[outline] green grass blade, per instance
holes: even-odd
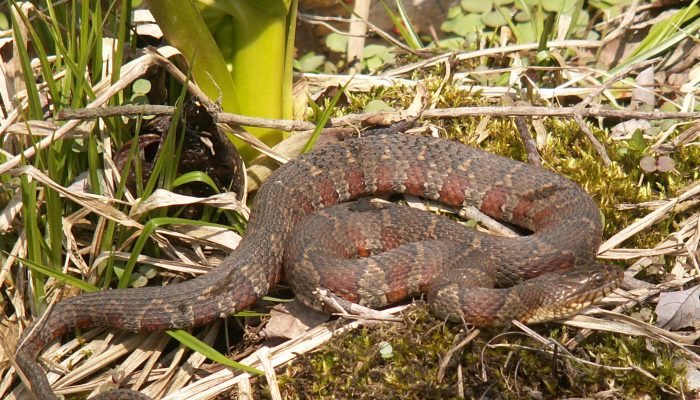
[[[577,29],[577,26],[581,13],[586,12],[584,8],[584,3],[583,5],[584,0],[577,0],[576,4],[573,8],[573,12],[571,15],[571,22],[566,32],[564,39],[569,39],[574,31]]]
[[[48,236],[49,250],[48,254],[50,260],[49,265],[54,268],[59,268],[62,263],[63,253],[63,217],[64,209],[63,202],[58,192],[46,186],[45,189],[46,224],[45,229],[49,232],[44,232]],[[53,166],[48,169],[48,174],[51,179],[57,182],[61,182],[65,167],[65,150],[61,149],[63,146],[63,140],[49,148],[49,165]]]
[[[690,6],[685,9],[679,11],[670,19],[659,24],[650,30],[650,34],[643,40],[638,49],[619,65],[608,72],[605,81],[614,76],[629,66],[644,60],[650,59],[669,49],[688,37],[700,29],[700,6],[696,5],[699,0],[695,0]],[[680,23],[684,23],[692,20],[692,22],[680,29]]]
[[[340,97],[344,94],[346,89],[352,80],[352,76],[337,92],[330,102],[330,103],[320,115],[317,113],[317,117],[315,122],[316,126],[310,137],[304,147],[301,153],[306,153],[311,151],[323,129],[330,118]],[[319,108],[316,104],[314,109],[319,110]]]
[[[30,181],[26,175],[21,175],[22,210],[26,235],[27,246],[27,256],[28,260],[36,264],[42,265],[41,236],[38,226],[37,216],[38,210],[36,198],[36,181]],[[34,300],[36,305],[40,304],[40,300],[45,296],[44,287],[43,275],[37,274],[32,274],[32,281],[34,288]]]
[[[679,30],[680,26],[696,17],[700,14],[700,7],[697,6],[698,0],[694,0],[688,7],[679,10],[669,18],[659,22],[651,27],[648,34],[634,51],[629,55],[632,58],[644,53],[652,51],[656,48],[675,35]]]
[[[409,45],[412,49],[417,50],[424,48],[423,44],[409,17],[402,0],[396,0],[397,7],[402,23],[402,29],[406,31],[404,38]]]
[[[31,270],[43,275],[51,277],[59,281],[70,285],[80,289],[86,292],[94,292],[99,290],[98,288],[78,278],[65,274],[59,270],[48,268],[41,264],[32,260],[17,257],[17,259],[31,269]]]
[[[87,150],[89,182],[93,193],[98,194],[102,194],[100,179],[98,172],[101,168],[99,160],[98,146],[96,138],[96,132],[94,132],[87,137]]]
[[[183,330],[168,330],[167,333],[184,345],[191,349],[220,364],[224,365],[253,374],[264,375],[264,372],[252,367],[233,361],[194,336]]]
[[[61,265],[62,255],[62,241],[63,237],[62,226],[62,220],[63,208],[61,199],[57,192],[49,188],[45,188],[46,224],[46,229],[45,233],[48,238],[47,259],[49,264],[54,267]],[[33,47],[40,62],[42,74],[49,90],[49,95],[55,99],[59,94],[45,50],[34,28],[29,22],[27,16],[18,11],[21,22],[26,28],[31,38]],[[65,155],[60,151],[63,145],[60,140],[48,149],[48,164],[46,161],[44,152],[37,155],[36,165],[47,165],[51,167],[44,167],[48,172],[50,177],[57,182],[62,182],[62,173],[65,166]],[[32,83],[36,80],[31,71],[29,76],[23,67],[25,82],[29,84],[27,90],[38,95],[38,88]],[[39,210],[35,207],[30,208],[35,222],[31,225],[37,229],[32,229],[33,234],[40,235],[36,222],[39,218],[38,214]],[[39,100],[30,95],[30,109],[32,109],[31,103]],[[41,104],[36,104],[35,108],[41,109]],[[44,115],[38,117],[40,120]]]
[[[149,179],[143,193],[139,194],[143,197],[147,197],[151,195],[156,187],[156,183],[160,180],[162,188],[169,189],[178,166],[179,156],[176,151],[177,144],[176,139],[180,118],[183,106],[185,91],[183,91],[175,106],[175,111],[171,120],[172,121],[164,140],[162,138],[160,144],[159,153]]]
[[[115,20],[116,25],[114,30],[117,32],[118,43],[122,44],[129,43],[131,22],[132,0],[122,0],[119,8],[121,11],[119,17]],[[112,64],[113,67],[112,82],[116,82],[120,77],[121,66],[124,58],[124,46],[116,46],[116,47],[112,54],[113,63]],[[111,105],[121,104],[123,101],[123,93],[120,92],[116,99],[111,100]]]
[[[172,189],[185,184],[193,182],[199,182],[207,184],[210,187],[217,193],[221,193],[219,189],[210,176],[205,173],[201,171],[192,171],[187,173],[186,173],[179,176],[174,179],[172,185]]]
[[[169,217],[159,217],[152,219],[145,224],[143,229],[136,241],[131,251],[131,253],[118,284],[118,288],[124,288],[128,286],[131,281],[131,277],[138,258],[146,243],[149,237],[159,226],[173,224],[177,224],[201,226],[206,226],[230,229],[230,227],[224,225],[203,221]]]
[[[556,18],[556,14],[548,14],[545,19],[542,31],[539,39],[538,51],[547,51],[548,49],[547,44],[551,36],[554,29]]]
[[[22,13],[18,13],[25,27],[27,28],[31,38],[33,47],[37,55],[37,57],[40,62],[42,72],[42,76],[47,85],[51,99],[60,99],[60,93],[56,81],[54,80],[51,65],[48,59],[48,54],[34,27],[29,21],[26,15]],[[57,101],[56,106],[61,105]]]
[[[25,79],[25,87],[27,92],[28,102],[28,119],[33,119],[38,120],[42,119],[43,114],[37,86],[34,84],[35,80],[29,57],[28,52],[19,27],[20,21],[17,20],[16,15],[22,13],[20,7],[13,1],[14,10],[10,11],[12,28],[15,46],[18,52],[19,59],[23,75]]]
[[[396,0],[397,9],[399,13],[398,17],[395,13],[393,13],[384,0],[381,0],[381,3],[394,26],[406,43],[411,49],[417,50],[424,47],[410,21],[401,0]]]

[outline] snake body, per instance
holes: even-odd
[[[57,304],[23,333],[15,359],[37,399],[57,399],[36,359],[41,351],[52,340],[76,328],[106,326],[135,332],[199,326],[249,307],[281,279],[284,258],[293,264],[287,272],[300,298],[309,303],[314,303],[309,291],[315,286],[332,288],[351,300],[378,306],[424,290],[430,293],[433,309],[450,318],[485,325],[497,325],[516,318],[530,323],[570,314],[612,290],[620,281],[620,271],[594,262],[603,230],[598,208],[578,185],[552,172],[478,150],[449,140],[403,135],[381,135],[329,145],[288,162],[272,174],[259,189],[244,239],[219,267],[202,276],[169,286],[123,289],[78,295]],[[353,261],[369,263],[364,271],[350,269],[334,274],[334,265],[314,265],[304,243],[289,240],[303,235],[293,231],[306,216],[322,208],[372,194],[407,193],[455,207],[472,205],[491,217],[531,230],[532,235],[510,239],[495,239],[479,234],[457,239],[453,223],[435,228],[447,238],[442,240],[426,226],[427,235],[417,236],[420,243],[412,246],[401,239],[388,246],[390,256],[377,256]],[[477,266],[439,272],[436,263],[413,265],[419,253],[425,258],[476,259]],[[119,390],[100,395],[97,399],[142,399],[147,397],[131,390]],[[393,223],[397,230],[423,229],[422,224],[432,224],[410,214],[408,221]],[[384,264],[377,257],[394,260],[390,274],[378,270]],[[481,271],[492,271],[485,288],[478,287]],[[487,286],[506,286],[526,280],[512,289],[492,289]],[[350,213],[371,215],[375,211],[347,209]],[[557,299],[543,298],[542,293],[560,293]],[[319,247],[343,245],[329,239]],[[390,236],[391,225],[380,228]],[[446,245],[456,243],[457,249],[447,250]],[[444,251],[440,257],[425,252]],[[381,211],[379,219],[392,218]],[[423,268],[420,274],[405,272]],[[313,219],[305,231],[313,230]],[[407,266],[397,267],[403,259]]]

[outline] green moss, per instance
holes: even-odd
[[[483,330],[474,340],[452,355],[440,381],[438,377],[441,363],[452,347],[467,335],[461,325],[441,322],[432,317],[424,304],[420,303],[404,314],[404,322],[366,327],[337,336],[315,353],[299,357],[282,372],[279,383],[285,399],[321,398],[346,399],[460,399],[460,375],[465,398],[521,399],[526,398],[592,397],[602,392],[610,393],[614,398],[637,398],[641,395],[648,395],[652,398],[670,398],[672,392],[681,390],[684,371],[676,365],[676,358],[670,346],[640,338],[615,335],[594,335],[572,352],[573,356],[590,363],[584,363],[557,352],[520,332],[508,332],[508,328]],[[534,327],[542,334],[563,343],[578,331],[552,324]],[[392,358],[384,359],[378,350],[385,341],[393,347]],[[619,368],[610,369],[592,363]]]

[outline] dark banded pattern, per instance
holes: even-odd
[[[369,194],[404,193],[420,196],[452,206],[473,205],[495,218],[503,219],[532,231],[532,235],[501,242],[478,235],[462,239],[463,252],[449,251],[444,241],[434,240],[434,244],[404,251],[399,244],[391,257],[433,259],[434,263],[420,266],[426,273],[419,276],[411,272],[414,266],[408,264],[385,271],[381,254],[366,259],[366,269],[353,272],[328,272],[328,266],[315,266],[306,262],[312,257],[297,246],[296,251],[306,263],[294,269],[307,269],[307,280],[293,280],[303,299],[314,286],[335,286],[350,300],[365,301],[355,290],[378,290],[383,301],[370,304],[384,304],[424,290],[431,291],[435,311],[444,310],[478,324],[493,325],[509,319],[500,310],[513,310],[518,302],[541,291],[569,293],[587,287],[576,303],[545,305],[536,313],[551,316],[568,307],[579,308],[616,285],[620,276],[619,270],[595,264],[595,254],[601,239],[601,219],[596,205],[576,184],[556,174],[446,140],[402,135],[380,135],[331,145],[292,160],[272,174],[259,190],[245,236],[238,247],[218,268],[198,278],[169,286],[124,289],[82,294],[59,303],[23,333],[16,357],[18,365],[31,384],[34,395],[40,399],[56,399],[36,358],[51,340],[77,328],[107,326],[132,331],[186,328],[205,324],[248,307],[275,285],[281,277],[285,248],[294,228],[304,217],[321,208]],[[478,252],[501,257],[479,256],[485,266],[460,268],[440,274],[439,261],[445,257],[466,259]],[[501,287],[527,279],[518,295],[502,295],[501,289],[472,287],[489,279]],[[557,287],[541,278],[563,270],[577,271]],[[99,399],[146,398],[136,392],[122,390],[95,397]],[[420,231],[434,223],[405,221],[393,224]],[[385,226],[379,226],[381,240],[394,240],[397,235]],[[527,308],[519,318],[526,321],[539,321],[541,317],[533,317],[535,309]],[[375,250],[370,246],[359,253],[370,256]],[[435,276],[439,284],[426,282],[425,276]],[[591,282],[596,283],[592,291],[588,291]]]

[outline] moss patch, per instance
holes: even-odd
[[[322,398],[347,399],[458,399],[463,392],[464,398],[533,399],[571,397],[590,397],[606,393],[612,398],[636,398],[643,394],[656,398],[671,398],[681,390],[683,369],[678,366],[673,351],[668,346],[638,338],[615,335],[594,335],[572,352],[573,356],[588,363],[564,356],[521,332],[515,332],[507,328],[483,330],[475,339],[450,357],[442,379],[438,379],[441,363],[453,346],[467,336],[463,326],[439,321],[432,317],[424,304],[420,302],[404,313],[404,323],[390,323],[367,327],[335,337],[318,352],[300,357],[280,371],[280,386],[286,399]],[[538,332],[562,343],[576,334],[576,330],[550,324],[534,327]],[[393,349],[391,358],[383,358],[379,349],[389,343]],[[265,387],[257,387],[260,394],[265,392]],[[604,368],[595,364],[600,364],[618,369]]]

